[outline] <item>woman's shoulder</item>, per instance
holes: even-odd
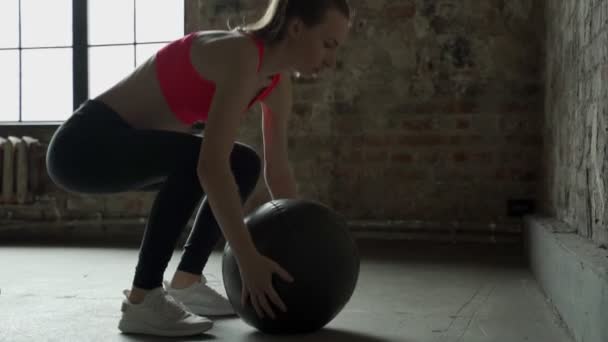
[[[194,32],[195,38],[193,42],[191,55],[193,66],[204,75],[214,80],[224,75],[231,70],[243,70],[256,69],[258,60],[258,49],[252,39],[245,34],[234,30],[206,30]]]
[[[216,54],[221,55],[226,53],[225,49],[232,49],[237,48],[242,45],[245,40],[242,34],[233,31],[221,30],[205,30],[203,31],[198,31],[190,33],[193,37],[193,48],[199,53],[205,53],[207,57]]]

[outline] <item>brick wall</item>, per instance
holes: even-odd
[[[352,220],[398,222],[407,229],[446,229],[452,233],[467,230],[495,231],[519,224],[517,219],[507,217],[508,199],[536,198],[539,179],[543,101],[543,4],[542,0],[428,1],[350,0],[356,12],[349,40],[340,51],[337,71],[316,82],[296,81],[295,101],[289,139],[290,155],[302,195],[328,203]],[[152,193],[138,193],[89,197],[54,191],[46,196],[48,217],[66,220],[70,217],[135,217],[146,214]],[[267,0],[206,0],[186,2],[186,31],[226,27],[226,19],[237,24],[241,19],[254,20],[260,15]],[[260,109],[255,109],[248,117],[240,138],[260,149]],[[252,208],[269,198],[261,182],[247,208]]]
[[[546,81],[547,88],[545,100],[546,106],[544,137],[546,143],[543,153],[543,195],[544,211],[578,229],[579,234],[601,244],[608,244],[608,156],[606,147],[608,139],[608,0],[571,1],[549,0],[547,4],[547,36]]]
[[[404,219],[408,220],[506,222],[506,203],[509,198],[536,198],[541,143],[542,97],[542,69],[543,7],[540,1],[493,1],[471,2],[453,1],[360,1],[351,1],[356,11],[349,40],[340,52],[338,71],[317,82],[297,82],[295,88],[295,107],[290,136],[290,147],[300,187],[305,195],[326,201],[354,219]],[[266,1],[217,1],[192,2],[188,31],[209,28],[224,28],[228,19],[233,23],[258,18]],[[254,113],[243,134],[245,140],[259,145],[259,113]]]

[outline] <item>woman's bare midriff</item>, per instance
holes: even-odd
[[[135,71],[120,82],[94,99],[101,101],[110,107],[122,117],[127,122],[133,127],[137,129],[150,129],[167,130],[181,132],[187,132],[191,130],[191,126],[184,123],[179,120],[172,111],[165,100],[155,74],[155,65],[154,56],[146,62],[139,66]]]
[[[170,108],[165,99],[162,93],[156,74],[155,59],[153,55],[149,60],[142,64],[133,72],[117,84],[95,98],[109,106],[134,128],[139,129],[149,129],[166,130],[180,132],[188,132],[192,131],[192,126],[180,121]],[[260,89],[268,86],[268,79],[260,79]],[[252,92],[253,95],[258,92]],[[198,39],[200,44],[201,39]]]

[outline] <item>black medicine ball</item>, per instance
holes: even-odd
[[[274,320],[266,315],[260,320],[249,300],[243,308],[241,304],[242,283],[237,263],[229,245],[225,247],[222,262],[223,281],[229,300],[236,312],[245,322],[263,332],[279,334],[306,333],[320,329],[332,320],[342,309],[352,296],[358,279],[360,262],[357,248],[354,240],[348,230],[345,219],[324,205],[312,201],[296,199],[284,199],[267,202],[245,218],[245,222],[252,236],[253,242],[260,253],[276,262],[294,278],[294,283],[284,282],[277,274],[273,274],[273,287],[287,306],[287,312],[283,312],[268,299],[276,316]]]

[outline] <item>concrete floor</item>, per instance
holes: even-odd
[[[504,342],[526,341],[535,342],[561,342],[572,341],[551,310],[527,268],[519,250],[513,247],[462,245],[457,246],[365,240],[360,242],[362,260],[359,282],[352,299],[342,312],[320,333],[290,338],[264,336],[236,318],[218,320],[208,334],[185,338],[163,338],[121,334],[116,328],[120,315],[121,289],[129,287],[138,252],[134,248],[89,246],[0,246],[0,341],[13,342],[26,341],[317,341],[381,342],[386,341],[421,342],[474,342],[481,341]],[[213,285],[221,292],[220,252],[214,254],[204,272],[211,280]],[[164,277],[169,278],[175,269],[180,255],[176,252]]]

